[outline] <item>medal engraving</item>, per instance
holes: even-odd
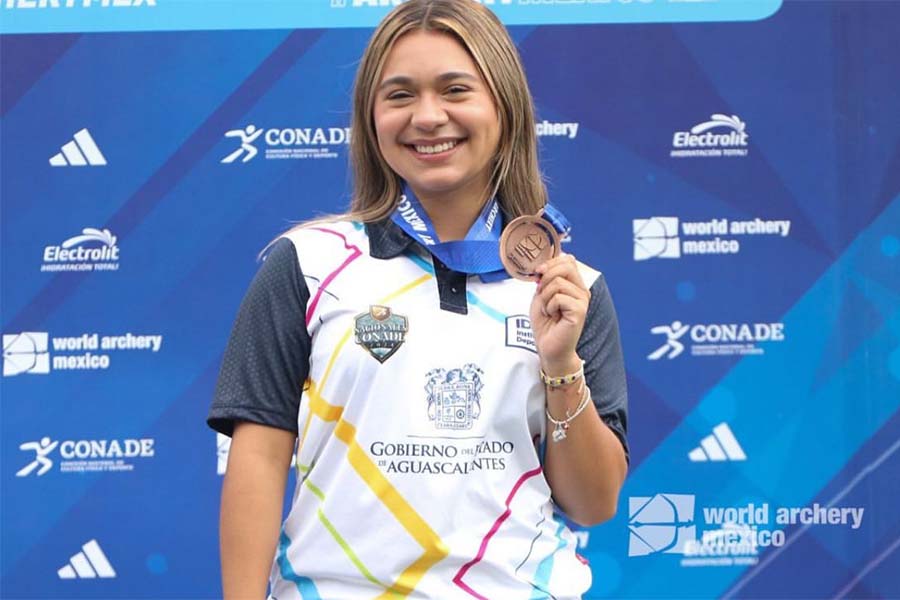
[[[538,279],[535,269],[543,263],[558,255],[560,251],[560,243],[559,236],[553,226],[539,215],[520,216],[509,223],[502,234],[500,242],[500,256],[506,270],[513,278],[529,281],[533,281]]]

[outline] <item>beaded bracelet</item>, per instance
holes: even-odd
[[[551,388],[557,388],[572,384],[573,383],[584,377],[584,361],[581,361],[581,365],[578,371],[574,373],[557,377],[549,377],[541,368],[540,373],[541,381],[547,386]]]
[[[554,442],[559,442],[566,438],[569,425],[584,409],[588,404],[591,399],[590,389],[585,385],[582,385],[582,397],[580,402],[574,413],[571,415],[567,409],[566,414],[566,420],[558,420],[552,417],[548,408],[545,409],[546,417],[555,426],[551,437]]]

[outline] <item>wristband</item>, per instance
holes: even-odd
[[[557,377],[549,377],[541,368],[540,373],[541,381],[547,386],[551,388],[557,388],[572,384],[584,377],[584,361],[582,360],[579,370],[574,373]]]

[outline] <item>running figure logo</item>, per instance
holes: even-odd
[[[670,325],[662,325],[651,328],[651,333],[656,334],[662,334],[666,336],[667,340],[665,344],[647,356],[648,360],[657,360],[668,354],[667,358],[672,359],[680,355],[684,350],[684,345],[678,341],[689,329],[689,325],[683,324],[679,321],[675,321]]]
[[[34,460],[16,473],[16,477],[25,477],[32,473],[36,468],[41,467],[37,472],[37,476],[42,476],[53,467],[53,462],[47,457],[55,448],[59,442],[55,441],[51,441],[49,437],[44,437],[39,442],[35,441],[23,443],[19,446],[20,450],[25,451],[33,450],[36,454]]]
[[[242,159],[242,163],[248,162],[258,154],[258,150],[251,144],[263,133],[263,129],[257,129],[256,126],[251,124],[244,129],[239,129],[231,130],[225,133],[225,137],[240,137],[242,146],[221,160],[221,163],[228,164],[234,162],[242,153],[246,152],[246,156]]]

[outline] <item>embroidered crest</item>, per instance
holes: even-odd
[[[428,403],[428,415],[438,429],[462,430],[471,428],[481,412],[480,393],[483,387],[482,379],[483,372],[477,365],[469,363],[460,368],[448,370],[440,368],[429,371],[426,375],[425,389]]]
[[[355,318],[355,342],[365,348],[378,362],[383,363],[394,354],[405,341],[405,335],[408,330],[408,321],[407,317],[393,313],[391,307],[376,305],[372,305],[368,312],[359,314]]]

